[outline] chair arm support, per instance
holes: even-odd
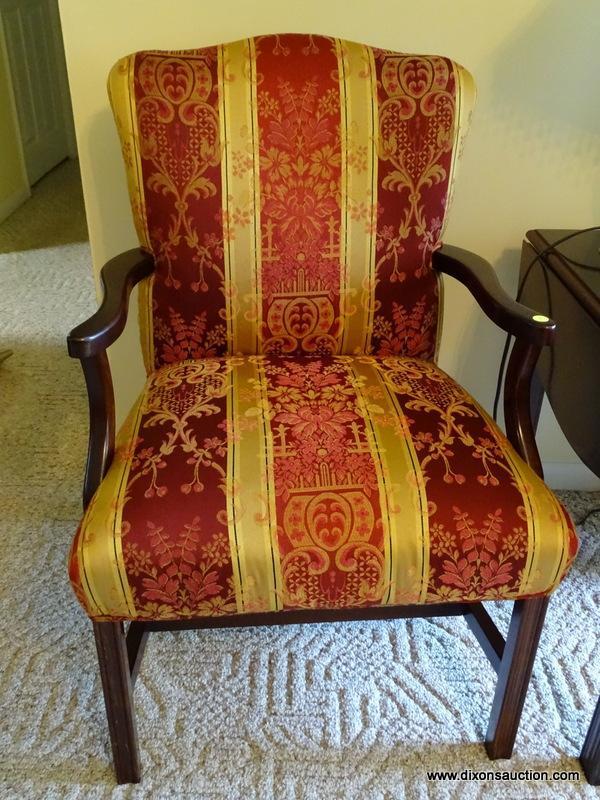
[[[83,492],[83,504],[86,508],[112,462],[115,442],[115,415],[112,379],[106,350],[122,333],[127,319],[129,298],[132,288],[142,279],[153,272],[154,266],[153,256],[137,248],[125,252],[107,262],[100,273],[104,294],[100,307],[90,318],[72,330],[67,338],[69,356],[80,359],[86,383],[89,407],[89,440]]]
[[[503,289],[493,268],[486,260],[464,249],[445,244],[441,249],[434,252],[432,261],[434,269],[455,278],[469,290],[483,311],[495,324],[508,333],[518,338],[523,338],[536,345],[543,346],[553,341],[556,325],[554,321],[517,302]]]
[[[115,409],[112,379],[106,350],[96,355],[80,359],[87,389],[89,413],[89,433],[83,492],[83,506],[85,511],[113,460],[115,441]]]
[[[154,259],[150,254],[138,248],[134,248],[117,256],[106,263],[101,272],[101,280],[104,292],[102,303],[98,309],[92,316],[72,330],[67,337],[69,356],[82,359],[97,355],[106,350],[120,335],[124,329],[128,313],[128,302],[131,291],[136,284],[154,271]]]

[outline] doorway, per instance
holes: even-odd
[[[0,113],[5,119],[6,130],[2,141],[3,157],[10,161],[10,175],[7,179],[0,172],[0,181],[8,180],[8,186],[0,186],[0,220],[9,214],[30,195],[29,188],[66,158],[76,158],[76,148],[64,53],[57,0],[0,0],[0,70],[4,72],[5,96],[0,92]],[[21,184],[16,192],[15,183]]]

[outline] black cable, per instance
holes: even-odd
[[[600,271],[600,266],[595,265],[591,265],[582,263],[570,258],[564,254],[561,254],[561,258],[566,261],[570,264],[575,266],[583,270],[595,272]]]
[[[550,305],[550,300],[549,283],[547,275],[547,268],[542,258],[561,244],[569,240],[588,232],[600,230],[600,226],[593,226],[588,228],[576,231],[562,237],[554,241],[537,254],[535,256],[528,265],[523,276],[520,281],[517,292],[516,301],[519,302],[521,297],[527,280],[533,268],[537,262],[541,263],[544,273],[548,302]],[[511,334],[507,334],[499,367],[497,383],[493,406],[493,420],[497,421],[498,408],[505,368],[512,337]],[[600,270],[600,268],[587,265],[584,268],[594,271]],[[583,266],[569,259],[576,266]]]

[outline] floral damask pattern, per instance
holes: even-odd
[[[142,288],[141,318],[148,329],[146,360],[150,375],[142,395],[120,433],[116,458],[87,510],[73,544],[69,573],[77,596],[93,619],[179,619],[205,615],[526,597],[552,591],[565,574],[578,545],[572,524],[554,496],[522,461],[470,395],[434,365],[439,305],[430,255],[440,244],[459,139],[459,122],[468,112],[467,73],[448,59],[398,54],[324,36],[266,36],[199,51],[138,53],[119,62],[110,74],[111,97],[121,135],[139,240],[155,255],[156,273]]]
[[[340,317],[340,263],[341,175],[340,98],[337,55],[334,43],[325,39],[300,56],[292,57],[291,47],[273,49],[268,38],[259,42],[257,64],[263,78],[257,88],[258,122],[260,133],[260,158],[263,320],[262,350],[275,353],[330,353],[339,351]]]
[[[221,159],[222,145],[219,132],[217,58],[216,47],[200,51],[191,51],[183,56],[175,54],[140,53],[134,57],[134,93],[136,108],[139,159],[141,166],[146,228],[149,241],[156,263],[152,292],[153,337],[156,365],[192,358],[223,354],[227,349],[226,332],[219,301],[225,277],[221,207]]]
[[[123,454],[130,464],[122,514],[123,559],[138,616],[146,618],[179,618],[220,613],[235,613],[236,607],[226,520],[218,513],[201,513],[201,508],[221,508],[227,476],[226,450],[228,442],[225,408],[229,374],[235,363],[205,359],[178,363],[169,369],[157,372],[147,390],[144,402],[144,417],[132,449]]]
[[[285,604],[294,607],[343,607],[365,605],[380,601],[383,591],[384,555],[376,469],[365,429],[366,422],[359,408],[350,365],[344,359],[292,361],[270,359],[265,366],[271,422],[279,548],[281,557]]]
[[[151,368],[178,360],[240,352],[263,352],[284,355],[318,355],[359,352],[416,356],[431,359],[435,353],[438,318],[437,282],[431,268],[431,254],[440,243],[457,143],[457,66],[447,59],[399,54],[320,36],[285,35],[260,37],[220,47],[186,51],[139,53],[113,70],[111,96],[117,120],[133,108],[133,136],[124,146],[134,210],[157,263],[151,294]],[[234,332],[237,322],[255,330],[239,347]],[[250,272],[247,286],[240,294],[239,277]],[[228,103],[232,92],[238,105]]]
[[[438,304],[437,280],[431,266],[431,254],[439,245],[446,210],[451,162],[456,141],[455,113],[456,75],[452,64],[443,58],[400,55],[378,50],[375,57],[379,90],[379,215],[376,246],[378,259],[376,267],[378,286],[376,293],[377,308],[370,351],[379,354],[407,355],[430,359],[435,355]]]
[[[462,388],[431,363],[412,358],[328,356],[302,360],[276,356],[255,357],[190,360],[165,367],[149,379],[135,423],[120,444],[116,458],[77,535],[72,552],[71,577],[78,596],[92,618],[170,619],[257,611],[510,598],[550,591],[562,579],[577,547],[572,524],[553,495],[516,455],[505,438]],[[245,474],[240,459],[249,459]]]
[[[523,583],[531,543],[532,523],[528,524],[526,507],[530,504],[532,473],[520,479],[512,458],[506,456],[513,449],[495,425],[484,417],[467,392],[430,362],[402,359],[384,359],[376,363],[386,385],[395,395],[404,410],[426,488],[430,538],[430,556],[428,600],[435,602],[518,597]],[[555,522],[566,516],[556,501],[549,517]],[[571,550],[576,544],[572,528],[569,533]]]

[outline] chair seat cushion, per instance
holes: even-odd
[[[402,357],[339,356],[291,359],[274,355],[187,360],[154,371],[119,434],[114,461],[89,506],[75,538],[70,558],[71,582],[88,615],[97,620],[176,620],[203,616],[297,609],[341,608],[517,598],[549,593],[560,583],[577,549],[572,523],[553,494],[516,453],[495,424],[468,393],[431,362]]]

